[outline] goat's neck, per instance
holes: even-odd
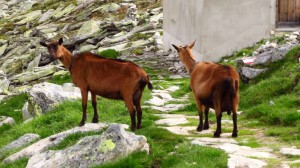
[[[182,61],[185,65],[187,72],[189,72],[190,74],[191,69],[192,69],[196,62],[190,55],[185,55],[187,56],[182,57]]]
[[[68,49],[64,48],[62,49],[63,51],[63,56],[58,59],[62,62],[66,69],[69,69],[71,64],[72,59],[72,55],[70,51]]]

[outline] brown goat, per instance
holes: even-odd
[[[227,111],[228,115],[230,115],[232,111],[233,125],[234,125],[233,130],[232,137],[237,137],[237,114],[239,99],[239,76],[235,69],[231,66],[218,64],[209,62],[196,62],[191,50],[195,43],[194,41],[191,45],[181,46],[172,45],[178,51],[180,59],[185,65],[187,70],[190,74],[190,88],[192,89],[197,106],[199,115],[199,125],[196,131],[200,131],[209,129],[208,116],[209,108],[215,109],[216,116],[217,122],[217,128],[214,137],[220,137],[221,131],[221,124],[222,112]],[[203,109],[205,109],[205,117],[204,128],[203,126]]]
[[[59,59],[63,64],[70,71],[73,83],[80,88],[82,97],[82,104],[83,114],[80,126],[84,126],[86,119],[86,115],[88,92],[91,92],[92,102],[94,110],[94,116],[92,122],[94,123],[98,123],[97,103],[96,98],[97,95],[105,98],[123,100],[125,103],[129,111],[131,119],[131,129],[133,130],[141,128],[141,121],[142,115],[141,102],[142,92],[147,84],[150,90],[153,88],[145,71],[137,65],[131,62],[122,60],[105,58],[89,52],[82,53],[72,56],[71,52],[62,45],[64,39],[60,38],[59,41],[52,42],[48,44],[44,42],[40,42],[41,45],[47,47],[52,59]],[[137,112],[137,116],[138,122],[136,127],[136,110]]]

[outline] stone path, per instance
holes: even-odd
[[[169,88],[164,90],[155,90],[152,94],[153,98],[148,101],[147,102],[150,108],[157,110],[161,112],[161,114],[154,114],[162,119],[155,121],[155,124],[175,134],[187,136],[185,137],[190,140],[193,145],[207,146],[223,150],[229,155],[227,167],[232,168],[238,168],[242,167],[255,168],[265,167],[268,166],[268,161],[273,159],[276,160],[280,160],[281,164],[278,166],[276,163],[276,167],[287,168],[291,167],[287,164],[296,163],[300,162],[300,160],[292,161],[282,161],[284,155],[300,155],[300,150],[291,148],[283,148],[280,150],[281,154],[277,152],[270,148],[265,147],[259,148],[253,148],[246,146],[239,145],[239,143],[236,138],[231,138],[231,133],[225,133],[221,134],[221,138],[212,138],[213,133],[215,130],[216,124],[210,124],[210,129],[201,132],[197,132],[196,129],[197,125],[190,126],[188,123],[193,120],[196,120],[198,124],[198,116],[189,116],[181,114],[168,114],[168,112],[178,110],[187,104],[182,103],[176,104],[168,104],[169,101],[176,102],[187,102],[188,98],[186,94],[183,98],[172,98],[171,93],[181,88],[178,87],[173,86]],[[228,128],[232,129],[232,121],[224,117],[222,121],[222,125],[223,129]]]

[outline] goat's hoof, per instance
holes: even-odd
[[[134,132],[136,129],[136,127],[131,127],[131,130]]]
[[[205,125],[203,129],[206,130],[210,129],[209,128],[209,125]]]
[[[220,138],[220,133],[215,132],[214,135],[215,138]]]
[[[80,122],[79,126],[81,127],[85,125],[85,123],[84,122]]]
[[[201,126],[200,128],[198,125],[197,130],[199,132],[201,132],[203,130]]]
[[[238,136],[237,132],[233,132],[235,133],[232,133],[232,137],[238,137]]]
[[[98,121],[99,123],[98,118],[93,118],[92,121],[92,123],[98,123]]]

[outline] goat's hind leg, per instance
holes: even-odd
[[[134,131],[136,130],[136,111],[133,104],[132,98],[131,97],[126,99],[125,98],[125,103],[127,108],[128,108],[130,114],[131,120],[131,130]]]
[[[233,128],[232,137],[237,137],[238,136],[237,123],[237,106],[235,107],[234,108],[232,112],[234,112],[232,114],[233,124]]]
[[[208,118],[209,108],[207,107],[205,107],[205,120],[203,130],[208,130],[209,128]]]
[[[138,91],[137,90],[133,96],[133,102],[137,112],[137,129],[140,129],[141,128],[142,116],[142,111],[140,101],[142,96],[142,92],[143,91],[139,90]]]
[[[203,130],[203,107],[200,101],[197,97],[196,95],[195,98],[195,99],[198,110],[199,118],[199,124],[197,128],[197,131],[200,132]]]
[[[92,120],[92,123],[98,123],[98,116],[97,107],[97,103],[96,94],[91,92],[92,98],[92,104],[94,111],[94,116]]]

